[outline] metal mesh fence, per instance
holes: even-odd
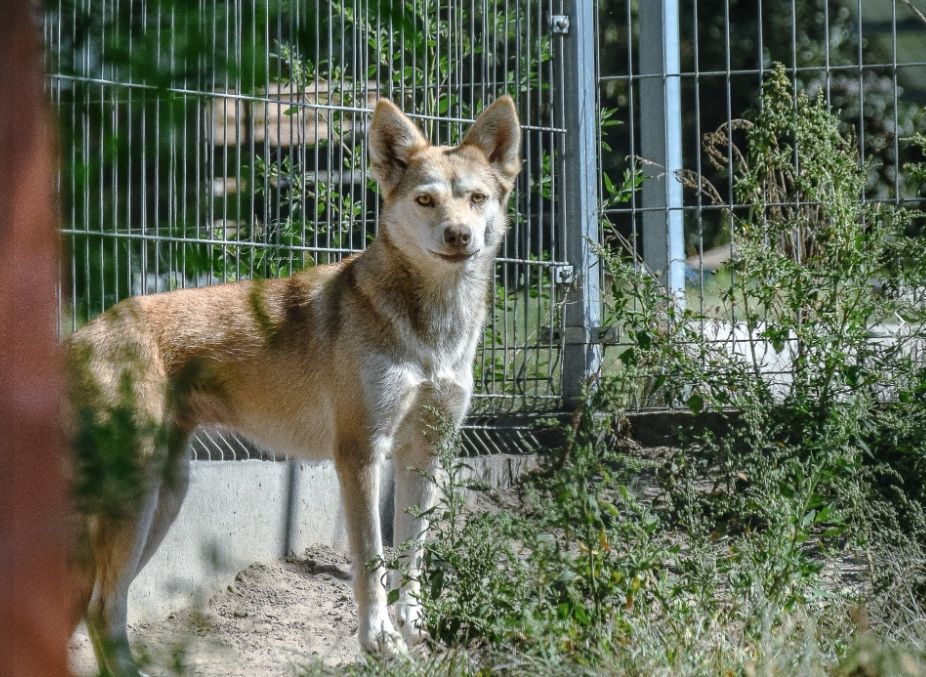
[[[922,157],[909,137],[924,129],[926,94],[926,20],[922,4],[906,0],[863,2],[859,0],[761,0],[752,3],[733,0],[664,0],[642,3],[619,0],[597,0],[598,74],[601,125],[599,138],[600,206],[605,239],[622,240],[696,316],[714,322],[701,327],[716,341],[731,344],[731,353],[747,349],[733,344],[752,341],[733,307],[721,301],[732,285],[729,262],[737,246],[733,220],[754,205],[736,204],[736,147],[742,133],[737,121],[758,111],[763,80],[781,63],[796,92],[822,97],[859,141],[859,161],[867,167],[868,180],[859,202],[920,207],[924,202],[903,166]],[[785,359],[777,367],[785,380],[791,367]],[[683,185],[678,175],[692,177],[696,185]],[[652,406],[653,402],[639,401],[638,407]]]
[[[559,103],[561,75],[549,21],[562,2],[491,0],[349,0],[320,3],[309,0],[275,3],[256,0],[177,2],[170,0],[58,0],[44,17],[50,91],[61,122],[63,166],[59,181],[68,252],[61,312],[63,331],[70,331],[124,297],[256,277],[283,276],[361,251],[376,233],[378,197],[367,167],[366,130],[377,98],[390,97],[415,119],[434,143],[453,144],[482,107],[504,92],[515,96],[524,129],[524,168],[512,199],[511,226],[498,261],[490,318],[476,365],[475,414],[552,410],[560,407],[560,300],[563,296],[565,221],[557,190],[564,127]]]
[[[454,143],[483,106],[505,91],[515,97],[524,128],[524,165],[511,206],[511,226],[498,262],[490,317],[475,368],[474,418],[465,436],[472,451],[514,446],[532,436],[521,423],[537,413],[559,411],[598,364],[598,344],[615,336],[602,324],[594,258],[585,238],[596,239],[599,216],[606,240],[619,233],[689,306],[708,316],[728,281],[717,271],[734,249],[727,220],[735,210],[732,172],[714,169],[705,156],[702,137],[756,107],[762,80],[775,62],[783,62],[797,89],[820,93],[859,135],[861,160],[871,168],[862,201],[915,205],[919,199],[901,171],[913,152],[903,139],[924,126],[921,111],[926,98],[926,29],[914,2],[843,0],[653,0],[342,0],[333,2],[248,0],[59,0],[46,10],[44,26],[48,55],[48,87],[59,114],[63,168],[58,179],[68,251],[61,304],[63,331],[71,330],[125,296],[255,277],[282,276],[361,251],[375,234],[379,199],[367,170],[366,132],[372,108],[379,96],[396,100],[436,143]],[[704,176],[718,187],[719,203],[673,179],[683,168]],[[261,455],[215,430],[201,439],[235,457]],[[580,189],[588,183],[597,187],[597,204],[586,205]]]

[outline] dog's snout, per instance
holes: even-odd
[[[445,245],[461,249],[467,247],[472,240],[472,231],[468,226],[462,225],[452,225],[445,228],[443,236]]]

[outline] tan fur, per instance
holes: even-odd
[[[452,425],[460,424],[472,391],[472,364],[483,327],[496,254],[506,225],[506,204],[520,166],[518,120],[511,100],[505,96],[484,111],[459,147],[432,147],[409,120],[390,102],[378,103],[370,130],[371,163],[384,197],[378,236],[364,252],[334,265],[310,269],[286,279],[254,281],[133,298],[118,304],[68,339],[74,408],[104,421],[127,401],[140,425],[134,451],[142,465],[141,488],[126,515],[93,517],[89,524],[89,578],[94,582],[87,619],[101,666],[119,675],[137,672],[125,635],[125,601],[130,581],[155,550],[179,508],[186,485],[186,439],[198,425],[219,423],[279,452],[308,457],[334,457],[341,485],[353,558],[361,642],[367,650],[401,651],[405,645],[388,618],[380,572],[363,567],[382,552],[378,517],[379,465],[383,455],[393,454],[397,467],[395,542],[412,542],[405,553],[414,576],[425,524],[407,511],[410,506],[428,507],[435,492],[418,472],[434,467],[432,443],[423,429],[425,414],[435,406]],[[406,642],[423,637],[414,581],[401,590],[396,614]]]

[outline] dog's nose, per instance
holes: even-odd
[[[467,247],[470,243],[472,239],[472,233],[470,227],[463,225],[453,225],[445,228],[444,233],[444,240],[445,244],[455,248],[461,249]]]

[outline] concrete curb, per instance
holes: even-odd
[[[179,515],[156,553],[130,587],[129,623],[159,620],[176,610],[204,605],[211,595],[231,584],[238,572],[253,562],[273,561],[292,552],[299,553],[312,544],[322,544],[344,552],[347,548],[345,525],[336,473],[332,461],[291,461],[242,460],[238,461],[192,461],[189,490]],[[533,457],[506,454],[467,459],[473,475],[489,486],[502,487],[510,485],[516,477],[535,465]],[[381,508],[385,542],[391,542],[393,487],[391,461],[384,466]],[[291,466],[294,473],[292,485],[289,476]],[[294,508],[290,516],[287,506],[291,504]]]

